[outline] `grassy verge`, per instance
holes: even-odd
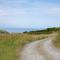
[[[55,47],[60,48],[60,32],[59,32],[56,37],[54,41],[53,39],[53,43]]]
[[[26,44],[36,40],[42,39],[46,37],[48,36],[43,34],[39,35],[35,35],[31,34],[33,35],[29,34],[13,34],[3,33],[5,34],[1,33],[3,34],[0,33],[0,60],[18,60],[17,49],[21,48],[20,49],[20,51],[22,47]]]

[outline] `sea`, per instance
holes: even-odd
[[[15,33],[21,33],[27,31],[27,32],[31,31],[42,30],[44,28],[3,28],[1,29],[9,32],[12,33],[12,32]]]

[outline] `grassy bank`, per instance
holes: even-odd
[[[55,47],[60,48],[60,32],[59,32],[56,37],[53,41],[53,43]]]

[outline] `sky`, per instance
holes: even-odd
[[[40,28],[55,27],[60,27],[60,0],[0,0],[0,28]]]

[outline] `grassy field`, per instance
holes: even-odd
[[[51,28],[46,29],[48,30],[35,31],[33,33],[33,31],[26,33],[28,32],[20,33],[9,33],[3,30],[0,30],[0,60],[18,60],[19,56],[19,54],[18,53],[20,52],[24,45],[33,41],[39,40],[45,38],[49,36],[49,34],[51,34],[53,30],[53,32],[57,32],[59,30],[54,28],[53,29]],[[59,34],[58,37],[59,39],[58,39],[55,41],[54,42],[55,45],[59,47],[60,47],[60,39],[59,35],[60,36]],[[59,27],[59,29],[60,29],[60,28]],[[45,34],[45,32],[46,32],[46,33]],[[18,51],[19,49],[19,52]]]
[[[32,42],[32,41],[39,40],[39,39],[42,39],[44,38],[47,37],[47,34],[46,35],[41,34],[41,35],[33,35],[33,34],[31,35],[31,34],[8,34],[8,33],[0,33],[0,60],[18,60],[18,58],[19,57],[18,54],[17,54],[18,52],[17,52],[18,49],[21,50],[22,47],[24,46],[25,44]],[[19,48],[20,48],[20,49]]]

